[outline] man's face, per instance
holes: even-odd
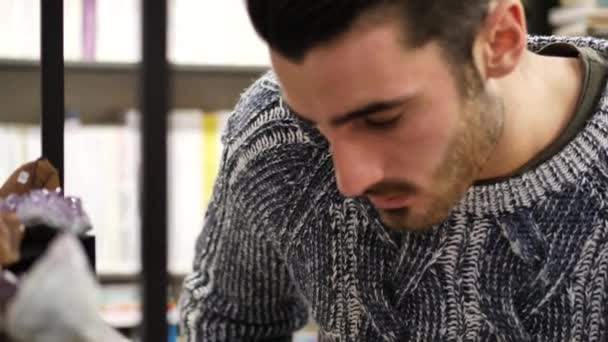
[[[487,93],[472,66],[450,67],[436,42],[431,42],[419,48],[409,49],[404,47],[399,30],[393,23],[353,29],[335,42],[311,50],[301,62],[296,63],[271,50],[272,63],[281,83],[285,101],[298,116],[314,123],[330,144],[338,188],[344,196],[367,196],[378,210],[383,221],[388,227],[399,230],[424,230],[446,219],[450,211],[474,181],[495,145],[501,130],[503,112],[499,101]],[[453,71],[459,67],[465,76],[456,77]]]

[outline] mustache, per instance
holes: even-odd
[[[371,196],[383,196],[406,195],[411,195],[416,192],[417,188],[413,183],[401,180],[386,180],[370,186],[365,192],[364,195]]]

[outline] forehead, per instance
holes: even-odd
[[[408,48],[403,43],[400,29],[393,22],[354,28],[338,39],[328,44],[312,49],[301,62],[294,62],[274,51],[270,51],[274,69],[281,83],[285,99],[296,111],[312,115],[328,115],[347,112],[374,102],[412,95],[431,81],[439,82],[449,74],[448,69],[444,62],[437,44],[432,42],[418,48]]]

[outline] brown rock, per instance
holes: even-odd
[[[0,189],[0,198],[4,198],[11,194],[15,194],[20,195],[36,189],[43,189],[54,190],[60,186],[59,181],[58,172],[48,160],[44,158],[43,158],[27,163],[18,168],[8,179]]]
[[[19,260],[20,254],[20,247],[24,232],[24,227],[14,213],[6,212],[0,212],[0,265],[9,265]]]

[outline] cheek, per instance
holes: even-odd
[[[389,153],[388,158],[387,172],[391,177],[404,178],[424,186],[432,181],[433,175],[444,160],[451,140],[452,134],[456,129],[458,112],[448,110],[444,108],[437,108],[432,112],[419,113],[413,116],[398,129],[386,135],[386,139]]]

